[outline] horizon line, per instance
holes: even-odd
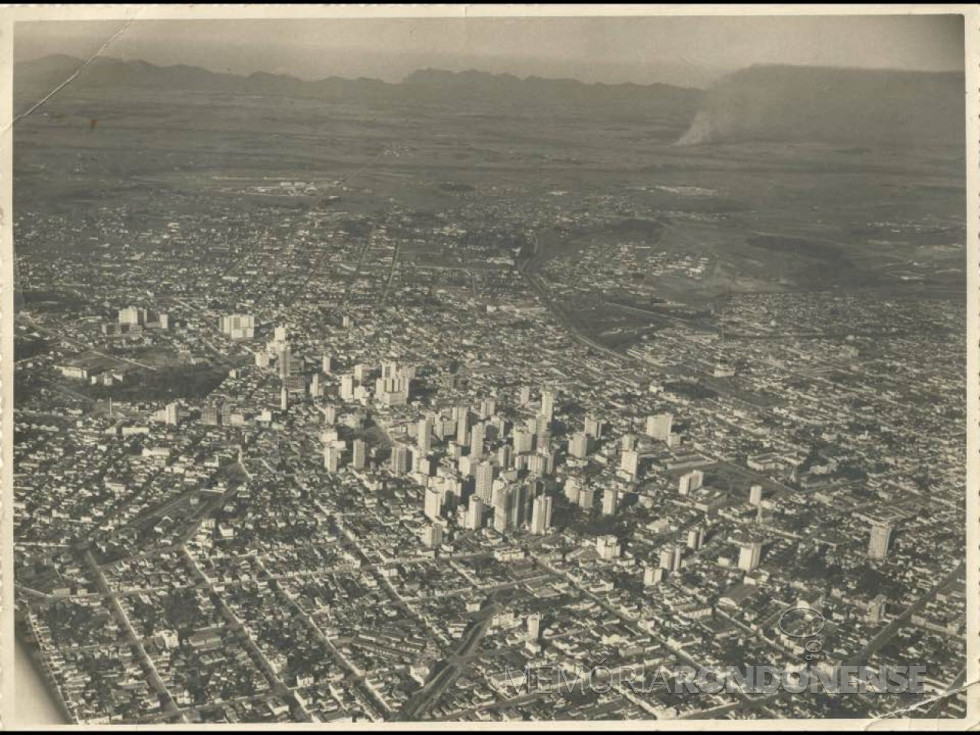
[[[829,70],[908,74],[933,76],[952,75],[965,76],[965,69],[937,70],[915,69],[908,68],[817,64],[799,64],[775,62],[758,62],[725,71],[715,80],[703,86],[684,85],[657,81],[647,83],[630,81],[614,82],[588,81],[571,76],[562,77],[531,74],[523,76],[509,72],[494,72],[472,67],[460,70],[455,70],[434,66],[420,66],[407,73],[399,81],[388,81],[378,77],[330,75],[322,77],[306,78],[288,74],[258,70],[247,74],[233,71],[218,71],[199,64],[159,64],[140,58],[129,58],[100,54],[89,60],[67,53],[52,53],[27,59],[15,60],[13,64],[14,72],[18,66],[56,58],[64,58],[79,62],[79,71],[84,67],[102,60],[127,64],[136,63],[160,69],[198,69],[213,75],[246,79],[263,75],[312,84],[331,80],[356,81],[371,81],[390,86],[395,86],[406,83],[411,76],[420,72],[439,72],[455,76],[473,73],[495,78],[507,78],[523,82],[534,80],[553,82],[572,82],[590,87],[668,87],[676,89],[704,91],[721,80],[749,69],[764,68],[820,69]]]

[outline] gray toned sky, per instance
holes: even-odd
[[[665,82],[702,87],[721,74],[756,63],[776,63],[926,70],[963,70],[963,17],[952,15],[822,16],[742,16],[730,17],[485,18],[229,20],[148,20],[135,22],[104,51],[107,56],[144,60],[158,65],[187,64],[240,74],[262,71],[312,79],[334,75],[348,77],[368,76],[396,82],[417,68],[470,69],[607,82]],[[15,59],[24,60],[55,53],[90,57],[124,25],[118,21],[45,21],[17,23],[15,30]]]

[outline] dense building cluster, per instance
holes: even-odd
[[[16,513],[18,622],[70,717],[77,722],[316,722],[449,718],[466,720],[822,716],[877,716],[907,705],[899,696],[677,695],[669,689],[616,687],[575,696],[519,686],[528,667],[576,672],[696,665],[803,665],[802,640],[780,626],[786,610],[803,609],[824,620],[814,667],[850,663],[928,665],[930,694],[961,682],[965,655],[962,368],[962,309],[944,299],[801,290],[734,294],[701,311],[663,293],[701,283],[716,264],[698,251],[658,250],[654,232],[579,239],[569,252],[555,244],[576,227],[601,228],[634,213],[646,188],[607,195],[528,192],[503,184],[486,198],[456,194],[458,207],[424,216],[395,204],[373,215],[344,206],[347,190],[316,182],[330,207],[239,206],[233,197],[160,202],[161,219],[134,212],[127,201],[98,203],[81,229],[56,212],[17,211],[18,261],[22,299],[17,320]],[[259,182],[283,197],[304,196],[311,185],[291,177],[280,186]],[[681,187],[670,195],[706,197],[701,187]]]

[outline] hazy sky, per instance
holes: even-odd
[[[963,22],[961,16],[891,15],[887,16],[706,17],[502,18],[344,19],[137,21],[107,47],[105,55],[166,65],[185,64],[242,74],[262,71],[308,78],[369,76],[396,82],[417,68],[468,69],[582,79],[588,81],[649,83],[659,81],[700,86],[729,71],[756,63],[778,63],[928,70],[963,70]],[[15,59],[22,60],[58,53],[88,58],[124,26],[120,21],[45,21],[15,24]]]

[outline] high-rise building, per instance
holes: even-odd
[[[526,406],[530,404],[531,400],[531,390],[530,386],[522,386],[520,390],[520,405]]]
[[[595,500],[594,495],[594,488],[588,485],[585,485],[580,489],[578,503],[581,508],[587,512],[591,511],[594,505]]]
[[[352,460],[351,464],[354,469],[362,469],[365,467],[366,459],[366,443],[360,439],[355,439],[353,442],[352,455]]]
[[[509,516],[508,527],[516,529],[531,521],[532,496],[529,488],[527,484],[519,484],[521,485],[511,486],[511,492],[510,503],[508,512]]]
[[[646,424],[646,435],[658,441],[667,441],[671,433],[673,416],[669,413],[664,413],[648,416]]]
[[[418,425],[417,447],[424,453],[428,453],[431,449],[431,443],[433,423],[431,418],[426,417],[419,420]]]
[[[346,402],[350,402],[354,400],[354,391],[355,385],[354,376],[349,374],[341,376],[340,393],[341,399]]]
[[[868,550],[868,555],[870,559],[877,561],[882,561],[886,559],[888,554],[893,527],[889,523],[877,522],[872,525],[870,535]]]
[[[434,420],[433,427],[436,437],[443,441],[450,437],[455,438],[455,420],[443,416],[439,416]]]
[[[420,473],[421,471],[422,460],[426,457],[416,446],[410,446],[408,448],[410,460],[409,461],[410,472],[415,473]]]
[[[444,537],[444,530],[442,525],[436,523],[428,526],[423,530],[422,537],[422,541],[425,546],[429,548],[435,548],[442,544]]]
[[[494,467],[489,461],[485,461],[477,465],[475,472],[475,495],[486,503],[491,503],[491,495],[494,476]]]
[[[553,500],[550,496],[540,495],[534,499],[533,506],[531,524],[531,531],[535,534],[544,534],[551,528],[551,521]]]
[[[763,490],[762,485],[757,484],[750,486],[750,492],[749,503],[754,506],[760,506],[762,502]]]
[[[533,451],[534,441],[534,434],[529,431],[521,429],[516,429],[513,433],[513,439],[514,451],[519,454]]]
[[[498,448],[496,456],[497,463],[502,471],[505,471],[511,468],[512,462],[512,448],[508,445],[504,444]]]
[[[539,450],[550,448],[551,432],[549,422],[545,421],[543,417],[539,417],[537,424],[537,431],[535,435],[535,444]]]
[[[165,420],[168,425],[178,425],[180,417],[178,404],[176,402],[172,402],[167,405],[165,411]]]
[[[473,496],[469,498],[465,519],[465,528],[468,530],[477,530],[483,527],[485,503],[480,498]]]
[[[447,496],[450,496],[454,506],[462,501],[464,488],[463,481],[458,477],[454,476],[448,477],[448,476],[444,478],[444,485]]]
[[[278,354],[278,364],[279,376],[284,380],[293,374],[293,370],[291,349],[288,344],[282,346]]]
[[[684,550],[682,546],[678,544],[675,544],[672,549],[671,571],[677,572],[681,569]]]
[[[565,496],[570,503],[577,503],[581,488],[581,481],[576,477],[572,476],[566,478],[564,483],[563,490]]]
[[[469,411],[464,407],[458,407],[454,411],[456,414],[456,441],[461,445],[468,444],[470,435],[469,424]]]
[[[591,413],[586,415],[584,423],[584,431],[587,436],[597,438],[601,437],[603,429],[603,425],[601,420],[592,414]]]
[[[701,488],[703,481],[703,472],[699,470],[694,470],[684,474],[679,479],[678,492],[682,495],[686,495]]]
[[[310,394],[315,400],[320,394],[320,375],[318,372],[313,375],[310,385]]]
[[[329,472],[336,473],[339,469],[340,461],[342,450],[339,446],[333,445],[324,446],[324,465]]]
[[[527,619],[527,642],[531,644],[535,644],[539,643],[540,637],[540,628],[541,616],[538,614],[530,614]]]
[[[630,433],[622,436],[621,441],[621,447],[622,451],[635,451],[637,444],[637,438],[634,434]]]
[[[505,484],[501,483],[493,486],[492,504],[494,511],[493,527],[497,532],[502,533],[506,532],[510,526],[511,488]]]
[[[424,512],[426,516],[432,520],[437,520],[440,516],[443,508],[444,494],[441,489],[434,487],[430,487],[425,490],[424,499]]]
[[[457,461],[457,467],[461,476],[466,477],[475,476],[478,461],[469,455],[464,455],[460,454]]]
[[[758,567],[761,559],[762,549],[762,543],[758,541],[751,541],[741,544],[738,561],[738,568],[749,573]]]
[[[622,452],[621,459],[621,470],[629,474],[632,478],[636,478],[638,475],[639,461],[639,453],[634,450],[626,450]]]
[[[674,552],[671,546],[663,547],[659,553],[659,568],[667,570],[671,570],[673,564]]]
[[[568,452],[571,456],[579,459],[583,459],[587,457],[590,451],[590,446],[591,440],[589,435],[584,432],[574,434],[569,441]]]
[[[494,397],[489,397],[481,400],[480,411],[480,418],[484,420],[492,419],[496,412],[496,403]]]
[[[664,568],[660,567],[647,567],[644,572],[644,586],[650,586],[658,584],[663,580],[664,572]]]
[[[140,324],[141,310],[135,307],[126,307],[118,311],[118,324],[133,326]]]
[[[293,393],[306,394],[308,389],[306,376],[300,373],[296,373],[292,374],[284,380],[284,384],[288,392]],[[294,359],[293,364],[297,364],[300,362]]]
[[[220,425],[220,412],[217,406],[210,405],[202,408],[201,418],[201,422],[207,425]]]
[[[233,314],[221,317],[220,327],[223,334],[233,340],[254,339],[254,316],[247,314]]]
[[[409,451],[408,447],[397,443],[391,450],[391,469],[394,474],[402,475],[408,472],[409,468]]]
[[[700,528],[693,528],[688,531],[687,536],[687,547],[692,550],[699,550],[701,543],[701,534],[702,532]]]
[[[603,491],[602,508],[602,513],[604,516],[613,515],[618,511],[618,491],[613,488],[607,488]]]
[[[552,421],[554,414],[554,409],[556,396],[554,390],[550,388],[546,388],[542,390],[541,399],[541,407],[540,414],[546,422]]]
[[[488,425],[492,430],[491,434],[493,438],[503,441],[510,434],[510,422],[498,413],[495,413],[493,417],[488,421]]]
[[[329,375],[333,369],[333,358],[328,355],[323,355],[321,358],[321,371],[324,373]]]
[[[384,361],[382,365],[381,375],[375,382],[375,398],[384,405],[389,407],[406,405],[410,396],[411,382],[414,371],[411,367],[399,367],[396,361]],[[367,378],[369,370],[367,365],[355,365],[355,378],[362,382]]]
[[[416,448],[413,452],[418,455],[417,461],[413,453],[413,462],[415,465],[415,471],[422,477],[432,477],[435,467],[435,463],[434,458],[421,452],[422,451]]]
[[[470,439],[470,454],[474,457],[482,457],[484,452],[485,430],[485,426],[481,423],[477,423],[472,427]]]
[[[621,553],[621,548],[616,536],[612,535],[599,536],[596,540],[596,549],[601,559],[608,560],[612,560],[619,557]]]
[[[411,388],[411,378],[402,376],[390,382],[390,385],[386,382],[384,389],[378,393],[381,401],[386,407],[407,405],[410,396]]]
[[[288,411],[289,405],[289,400],[288,391],[285,385],[282,385],[280,393],[280,410],[284,412]]]
[[[540,453],[535,453],[527,457],[527,468],[530,473],[540,477],[548,474],[548,457]]]

